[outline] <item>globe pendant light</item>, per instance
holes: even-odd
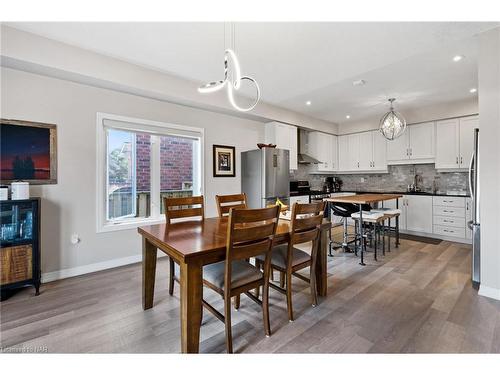
[[[252,78],[248,76],[242,76],[240,65],[234,50],[234,25],[231,25],[232,39],[233,49],[225,49],[224,56],[224,79],[218,81],[210,82],[199,87],[197,91],[203,94],[212,93],[220,90],[226,87],[229,103],[237,110],[243,112],[251,111],[256,106],[260,99],[260,89],[258,83]],[[248,107],[240,107],[236,102],[234,96],[234,92],[237,92],[241,87],[241,81],[248,80],[254,84],[256,91],[256,96],[254,102]]]
[[[389,140],[393,140],[397,138],[402,135],[405,131],[407,126],[406,121],[402,115],[398,112],[394,111],[393,102],[397,99],[393,98],[389,98],[390,106],[390,111],[385,114],[381,119],[379,129],[382,134],[385,138]]]

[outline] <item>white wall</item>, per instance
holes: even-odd
[[[480,155],[480,197],[481,247],[481,279],[480,294],[500,300],[500,199],[499,195],[500,189],[500,59],[500,28],[498,28],[480,35],[479,68],[479,101],[480,123],[479,149]]]
[[[128,230],[96,234],[96,112],[102,112],[171,123],[205,128],[205,191],[207,216],[216,216],[214,197],[216,193],[225,194],[240,192],[240,151],[256,148],[257,143],[264,140],[264,128],[262,123],[207,111],[98,88],[11,69],[1,68],[1,117],[58,124],[58,185],[31,186],[31,196],[42,196],[42,273],[81,267],[74,272],[84,272],[115,265],[117,259],[126,258],[122,261],[139,260],[141,248],[139,235],[136,230]],[[212,172],[212,147],[214,143],[236,146],[237,156],[236,178],[214,178]],[[71,245],[70,240],[71,233],[79,233],[82,241],[77,245]],[[96,266],[88,265],[110,261]],[[69,271],[67,275],[75,274]]]
[[[447,103],[443,103],[421,107],[416,109],[408,110],[400,110],[409,124],[431,121],[448,118],[458,117],[470,115],[478,113],[478,104],[477,97],[471,97],[471,99],[460,101]],[[354,121],[351,123],[345,123],[338,126],[338,134],[346,134],[363,131],[378,129],[380,119],[384,113],[380,113],[380,117],[372,117],[358,121]]]

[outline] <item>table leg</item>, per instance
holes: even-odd
[[[182,353],[199,353],[199,348],[200,330],[202,311],[202,265],[197,263],[180,263],[181,273],[180,278],[181,290],[181,347]]]
[[[142,260],[142,297],[143,309],[146,310],[152,308],[153,304],[154,294],[155,278],[157,255],[157,248],[145,238],[143,236],[142,245],[142,253],[143,251]]]
[[[360,213],[359,222],[359,231],[360,239],[361,253],[360,251],[361,256],[361,260],[359,264],[365,267],[364,258],[365,245],[364,238],[363,222],[362,213],[362,204],[360,204],[359,207],[359,215]]]
[[[328,239],[328,230],[321,230],[319,242],[318,247],[318,252],[316,262],[316,281],[317,291],[319,296],[327,296],[327,256],[329,244]]]
[[[396,221],[395,225],[396,231],[396,236],[395,247],[398,248],[400,243],[399,232],[399,216],[400,215],[396,216]],[[396,207],[398,210],[399,206],[399,199],[396,199]]]

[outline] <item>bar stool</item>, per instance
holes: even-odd
[[[398,248],[399,246],[399,224],[397,219],[394,227],[391,226],[391,219],[398,218],[401,214],[401,210],[392,208],[378,208],[371,211],[374,212],[379,212],[384,214],[388,222],[387,227],[384,222],[384,232],[387,231],[388,235],[388,250],[390,253],[391,241],[391,233],[394,233],[395,237],[395,247]]]
[[[349,240],[348,225],[347,219],[351,217],[352,214],[358,211],[358,206],[351,203],[329,202],[329,207],[334,216],[340,216],[343,227],[343,242],[336,242],[332,240],[331,230],[330,233],[330,240],[329,255],[332,256],[332,248],[335,248],[334,245],[341,245],[336,247],[342,249],[350,251],[348,245],[356,241],[356,235],[353,235],[354,239]]]
[[[383,223],[387,219],[383,212],[374,212],[374,210],[369,211],[363,211],[362,218],[362,226],[366,223],[370,225],[370,227],[365,233],[365,238],[360,238],[358,233],[356,233],[356,237],[359,241],[360,246],[365,246],[367,237],[370,236],[370,242],[374,239],[374,260],[377,261],[377,256],[378,244],[380,240],[380,237],[382,237],[382,247],[383,255],[385,255],[385,231]],[[350,215],[356,221],[360,220],[360,216],[359,212],[356,212]]]

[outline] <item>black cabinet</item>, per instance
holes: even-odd
[[[40,198],[34,198],[26,200],[9,200],[0,202],[0,265],[1,269],[0,278],[0,288],[3,298],[7,291],[13,289],[30,285],[34,286],[38,296],[41,279],[40,262]]]

